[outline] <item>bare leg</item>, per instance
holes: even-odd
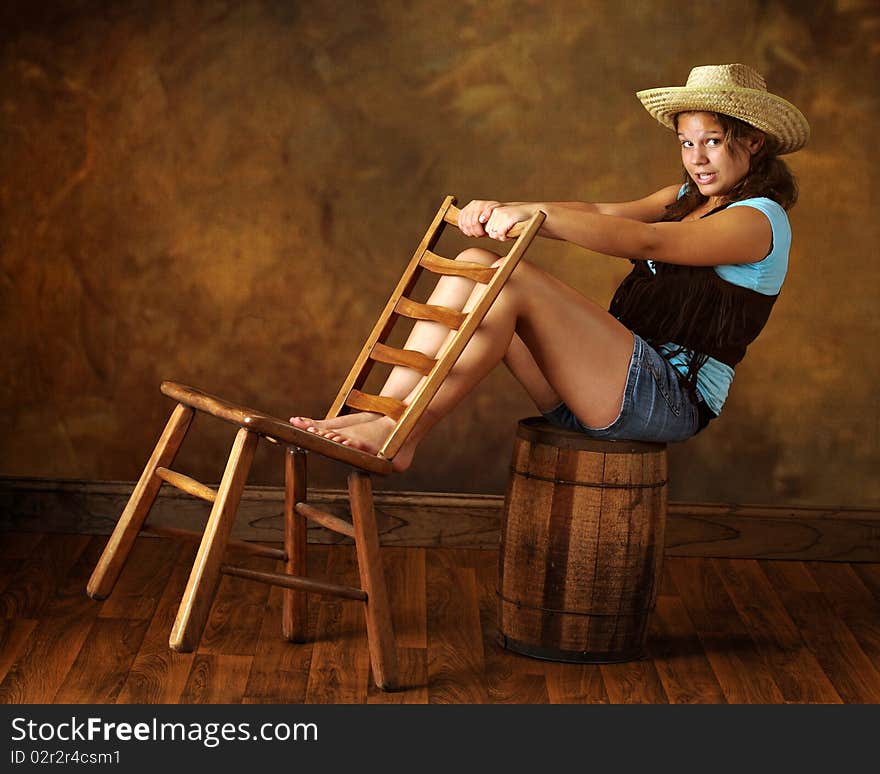
[[[542,373],[528,349],[519,336],[515,333],[503,361],[513,375],[520,383],[532,399],[539,411],[547,411],[558,405],[561,399]],[[312,431],[322,432],[326,430],[338,429],[377,419],[382,415],[368,412],[355,412],[334,418],[322,420],[316,420],[303,417],[291,417],[290,421],[296,425]],[[381,393],[403,400],[410,394],[411,390],[403,391],[402,387],[407,384],[401,380],[398,384],[399,390],[387,382]],[[419,382],[418,373],[410,370],[401,368],[396,370],[407,371],[412,375],[409,380],[415,387]]]
[[[474,294],[484,286],[477,287],[475,282],[464,277],[444,276],[439,279],[427,303],[461,311],[468,304],[475,303]],[[451,342],[454,332],[442,324],[430,321],[416,321],[404,347],[434,358]],[[379,418],[382,415],[366,412],[355,412],[337,417],[319,420],[298,416],[291,417],[289,421],[296,426],[318,432],[346,427]],[[422,375],[413,369],[396,366],[391,371],[379,395],[404,400],[422,380]],[[456,259],[489,266],[500,257],[490,251],[472,247],[459,254]]]
[[[556,391],[543,374],[528,348],[518,334],[514,334],[503,361],[511,373],[520,383],[529,395],[537,408],[541,413],[554,409],[562,400]]]
[[[394,460],[395,470],[405,470],[410,464],[417,445],[434,424],[453,409],[492,368],[504,358],[510,367],[521,366],[532,388],[530,392],[541,409],[551,408],[557,397],[565,400],[575,414],[589,426],[603,426],[614,420],[619,412],[633,346],[632,333],[600,307],[550,275],[527,263],[521,263],[516,270]],[[381,418],[324,434],[331,439],[375,453],[384,441],[393,426],[392,419]],[[533,360],[527,360],[515,342],[514,335],[518,335]],[[529,362],[536,365],[544,380],[535,379]]]

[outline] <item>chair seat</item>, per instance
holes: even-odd
[[[171,381],[163,381],[160,388],[162,393],[178,402],[250,430],[277,442],[309,450],[372,473],[386,475],[392,472],[392,461],[322,437],[318,435],[295,427],[288,422],[260,411],[239,405],[189,386]]]

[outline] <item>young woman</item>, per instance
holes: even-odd
[[[694,67],[685,86],[640,91],[637,96],[653,117],[676,132],[685,173],[685,184],[668,186],[640,200],[617,204],[472,202],[462,209],[458,226],[465,235],[505,241],[509,230],[541,208],[547,215],[539,235],[631,260],[634,269],[618,288],[607,311],[534,265],[521,261],[393,463],[396,470],[406,470],[421,439],[499,362],[505,362],[549,422],[599,438],[671,442],[685,440],[702,430],[722,409],[738,362],[765,325],[786,273],[791,235],[786,212],[798,198],[795,182],[780,156],[800,149],[809,137],[809,124],[795,106],[767,91],[762,76],[746,65]],[[292,416],[291,423],[341,443],[375,453],[394,425],[386,416],[361,412],[324,421]],[[443,277],[428,302],[466,310],[476,303],[480,288],[462,277]],[[448,340],[449,330],[436,323],[418,322],[405,345],[435,358]],[[381,393],[406,401],[422,376],[400,366],[392,371]],[[501,259],[492,251],[472,247],[460,254],[458,259],[490,265]]]

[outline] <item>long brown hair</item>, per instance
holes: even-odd
[[[766,140],[751,158],[748,173],[725,195],[724,204],[754,197],[766,197],[775,201],[786,210],[791,209],[797,201],[798,191],[796,180],[784,161],[778,158],[770,143]],[[760,131],[736,118],[721,113],[711,113],[724,129],[724,141],[730,152],[747,152],[744,141]],[[667,207],[663,220],[679,220],[707,201],[707,197],[701,194],[685,169],[684,177],[685,191],[679,199]]]

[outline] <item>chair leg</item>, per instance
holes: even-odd
[[[110,594],[127,559],[135,540],[153,505],[163,482],[155,473],[156,467],[168,467],[173,461],[185,437],[193,418],[194,409],[179,403],[175,408],[136,486],[87,584],[87,593],[92,599],[103,600]]]
[[[303,450],[289,447],[285,454],[285,480],[284,537],[285,551],[288,558],[285,568],[286,573],[303,577],[307,575],[307,528],[306,519],[295,512],[295,504],[307,500],[307,453]],[[287,640],[295,642],[305,642],[307,638],[308,618],[308,592],[285,589],[283,593],[282,612],[282,635]]]
[[[373,504],[371,479],[369,475],[355,470],[348,477],[348,486],[353,519],[354,532],[361,586],[366,593],[365,614],[371,663],[376,684],[383,690],[395,690],[398,686],[398,663],[391,614],[379,549],[378,531]]]
[[[180,652],[191,652],[201,638],[220,579],[222,561],[259,438],[256,434],[242,427],[237,434],[200,545],[178,612],[169,641],[170,649]]]

